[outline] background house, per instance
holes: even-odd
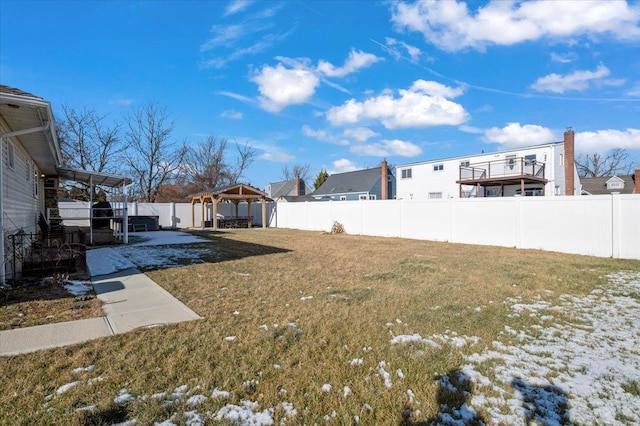
[[[568,130],[564,136],[564,140],[560,142],[481,154],[400,165],[396,168],[397,180],[397,199],[467,198],[472,197],[495,197],[520,195],[529,196],[580,195],[580,181],[574,160],[574,130]]]
[[[603,177],[587,178],[581,178],[582,190],[582,195],[596,195],[617,193],[624,194],[640,194],[640,169],[637,168],[634,175],[623,175]]]
[[[348,200],[383,200],[395,198],[395,179],[392,172],[389,168],[386,160],[383,160],[380,167],[335,174],[330,175],[324,183],[315,191],[311,195],[317,199],[321,199],[341,201]]]
[[[313,192],[313,188],[307,184],[304,180],[298,177],[292,180],[270,183],[266,186],[265,191],[269,198],[273,199],[277,199],[281,197],[287,197],[304,196]]]

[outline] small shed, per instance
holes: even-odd
[[[229,201],[235,205],[235,217],[225,219],[224,223],[228,223],[236,225],[241,224],[246,220],[248,226],[251,226],[252,208],[252,204],[259,201],[261,203],[262,221],[262,227],[266,228],[267,217],[266,210],[266,203],[268,198],[266,193],[249,185],[243,184],[237,184],[229,186],[216,188],[192,195],[191,205],[192,215],[192,226],[196,228],[195,219],[195,204],[201,203],[201,228],[204,229],[206,224],[205,209],[206,204],[211,203],[213,212],[212,216],[211,225],[214,230],[218,229],[218,205],[220,202]],[[240,217],[238,213],[238,207],[240,202],[248,202],[248,212],[247,217]]]

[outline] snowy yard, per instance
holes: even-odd
[[[209,244],[223,246],[223,242],[176,234],[151,233],[148,240],[128,247],[93,250],[94,262],[104,274],[134,266],[157,269],[148,275],[202,315],[206,321],[128,334],[116,347],[108,340],[89,343],[76,356],[57,364],[57,375],[37,388],[49,390],[37,399],[29,392],[41,415],[52,420],[72,417],[85,423],[183,425],[217,424],[258,425],[287,424],[466,424],[617,425],[640,424],[640,269],[613,272],[608,259],[596,265],[587,258],[534,252],[526,254],[501,248],[497,253],[483,252],[480,266],[488,255],[504,262],[468,272],[455,269],[461,261],[454,256],[471,259],[460,247],[410,242],[354,237],[331,240],[311,233],[241,233],[231,238],[246,245],[247,254],[268,237],[287,250],[268,256],[254,254],[217,263],[199,263]],[[329,240],[333,251],[318,263],[316,249]],[[598,281],[586,291],[577,291],[593,279]],[[356,253],[372,262],[363,266]],[[639,266],[613,260],[616,265]],[[507,270],[516,260],[521,264]]]

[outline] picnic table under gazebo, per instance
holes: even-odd
[[[200,192],[192,195],[191,203],[192,221],[192,227],[196,228],[195,217],[195,204],[201,203],[201,228],[211,227],[215,230],[221,228],[247,228],[253,226],[252,219],[252,205],[257,202],[261,202],[262,223],[262,227],[266,228],[267,219],[266,208],[266,203],[268,198],[266,193],[249,185],[243,184],[229,185],[231,186],[222,187]],[[235,206],[235,216],[220,218],[218,212],[218,204],[221,202],[232,202]],[[247,216],[239,216],[239,206],[240,202],[245,202],[248,204],[247,209]],[[212,211],[211,220],[206,220],[205,211],[206,204],[212,204]]]

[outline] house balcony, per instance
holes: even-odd
[[[459,169],[459,178],[456,182],[460,188],[460,197],[478,196],[487,196],[487,188],[492,187],[496,189],[491,193],[503,195],[505,186],[519,185],[518,193],[522,195],[528,195],[533,184],[536,190],[535,194],[544,195],[544,186],[548,181],[545,177],[545,163],[520,157],[514,157],[500,160],[482,162],[465,165],[461,165]],[[474,190],[469,190],[469,186],[475,186]],[[463,191],[463,186],[468,189]]]

